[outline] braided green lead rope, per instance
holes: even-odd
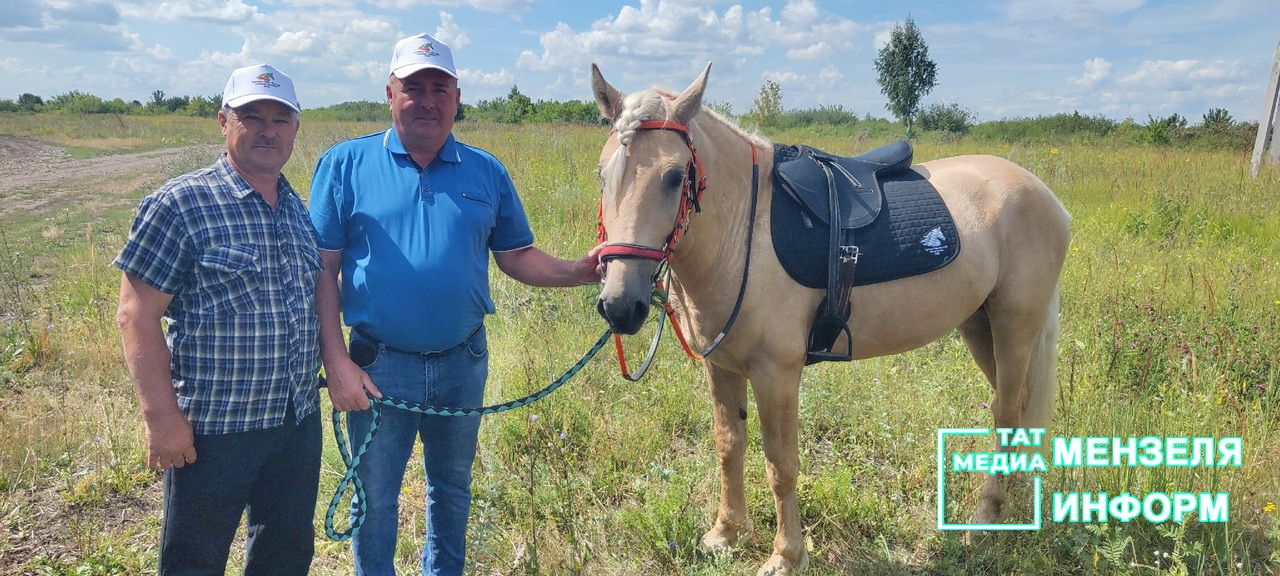
[[[590,359],[594,357],[607,342],[613,333],[607,329],[588,352],[562,375],[546,387],[526,397],[501,404],[477,408],[458,408],[424,405],[392,398],[384,395],[381,399],[370,397],[372,418],[369,430],[359,447],[352,454],[342,431],[342,413],[336,410],[332,413],[332,424],[337,445],[346,468],[345,474],[336,487],[325,518],[325,530],[328,538],[334,541],[344,541],[352,539],[363,523],[365,516],[365,499],[363,486],[357,472],[360,459],[371,443],[379,424],[382,405],[425,415],[456,416],[480,416],[499,413],[528,405],[550,394],[578,373]],[[345,531],[336,531],[334,518],[341,499],[349,486],[354,490],[352,498],[356,508],[351,514],[350,527]]]

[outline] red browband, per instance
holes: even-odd
[[[690,211],[700,211],[701,194],[706,187],[707,182],[700,158],[693,143],[689,127],[683,124],[665,120],[648,120],[640,122],[636,130],[669,130],[680,134],[691,152],[692,159],[687,168],[686,174],[692,173],[693,177],[698,178],[696,182],[686,179],[672,232],[662,247],[656,248],[626,243],[609,243],[600,253],[601,262],[622,258],[639,258],[662,262],[667,260],[674,251],[688,228],[688,215]],[[607,240],[607,235],[603,225],[603,197],[598,214],[598,241],[603,242]]]

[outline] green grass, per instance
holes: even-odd
[[[1250,181],[1244,153],[1102,144],[997,144],[976,140],[927,137],[916,143],[916,160],[980,152],[1008,157],[1042,177],[1073,215],[1073,241],[1064,274],[1056,434],[1083,436],[1242,436],[1246,453],[1242,468],[1060,468],[1045,475],[1045,491],[1227,491],[1231,497],[1231,523],[1051,525],[1040,533],[1003,533],[973,547],[935,529],[934,436],[937,427],[990,427],[990,390],[955,334],[902,356],[808,369],[802,383],[800,506],[813,561],[810,574],[1269,574],[1280,570],[1280,348],[1280,170]],[[705,385],[700,368],[667,342],[650,377],[637,384],[620,379],[613,359],[599,357],[563,389],[532,407],[484,419],[476,477],[468,566],[475,574],[750,574],[768,556],[775,522],[753,406],[746,480],[752,528],[728,557],[703,557],[696,544],[715,513],[719,489]],[[156,475],[143,469],[143,431],[113,322],[118,276],[108,265],[123,240],[130,216],[126,210],[92,213],[72,208],[0,222],[22,256],[0,260],[0,347],[0,550],[0,574],[129,574],[154,572],[160,492]],[[593,172],[606,129],[580,126],[501,126],[463,123],[458,138],[490,150],[506,162],[521,192],[540,246],[561,257],[580,254],[593,244],[597,195]],[[535,290],[494,273],[493,292],[500,312],[488,321],[493,354],[487,399],[502,401],[537,390],[572,364],[604,328],[592,307],[594,289]],[[135,117],[141,136],[113,135],[109,117],[15,126],[3,115],[0,132],[45,140],[136,137],[151,143],[218,141],[211,120]],[[305,122],[286,176],[304,192],[316,158],[337,140],[382,129],[377,123]],[[406,484],[398,560],[400,570],[412,572],[421,543],[423,479],[411,473]],[[807,143],[838,152],[856,152],[888,140],[889,135],[861,132],[849,130],[794,130],[774,135],[778,141]],[[349,546],[320,540],[314,574],[349,574]],[[317,519],[321,518],[342,468],[331,438],[327,439]],[[948,489],[958,521],[974,509],[978,482],[974,478]],[[101,192],[141,197],[147,187]],[[627,344],[636,358],[647,343],[636,337]],[[67,233],[45,239],[50,219]]]

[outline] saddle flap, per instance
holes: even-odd
[[[840,157],[805,146],[798,147],[799,157],[776,165],[775,172],[788,192],[802,205],[811,216],[829,225],[832,214],[829,189],[833,184],[839,204],[839,221],[837,225],[842,229],[856,229],[870,224],[880,212],[883,198],[877,176],[893,174],[909,168],[912,156],[910,144],[905,141],[899,141],[874,149],[857,157]]]

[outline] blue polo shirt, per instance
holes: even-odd
[[[311,184],[310,213],[320,250],[342,251],[342,307],[345,324],[359,328],[395,348],[418,351],[444,351],[462,342],[495,310],[488,284],[489,251],[510,251],[532,246],[534,238],[521,203],[506,168],[488,152],[457,142],[451,134],[428,167],[421,170],[405,149],[394,126],[389,130],[341,142],[327,151],[317,165]]]

